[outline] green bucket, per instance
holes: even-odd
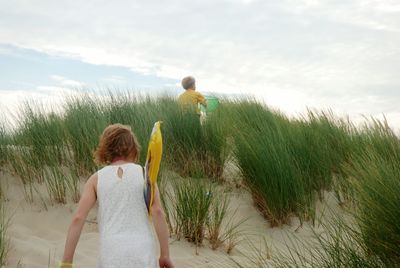
[[[206,112],[207,113],[212,112],[216,110],[219,104],[219,99],[217,97],[211,96],[205,96],[205,98],[207,102],[207,107],[204,107],[202,104],[200,108],[202,112]]]

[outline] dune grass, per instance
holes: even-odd
[[[96,170],[96,165],[93,158],[93,152],[97,146],[99,137],[103,130],[107,126],[107,122],[100,107],[101,103],[100,99],[95,99],[92,97],[87,96],[83,98],[75,97],[67,100],[64,118],[61,120],[65,128],[67,145],[68,150],[71,150],[74,158],[74,163],[78,165],[77,169],[80,175],[87,176]]]
[[[241,240],[243,236],[242,225],[248,219],[238,219],[236,213],[229,208],[229,200],[226,194],[218,187],[218,183],[202,178],[181,178],[171,171],[164,175],[159,183],[161,197],[170,231],[177,239],[183,238],[195,244],[197,253],[197,247],[203,245],[205,239],[208,241],[211,249],[215,250],[225,245],[226,253],[230,253],[233,249]],[[164,176],[169,176],[168,183]]]
[[[34,183],[37,182],[37,177],[39,177],[39,171],[36,166],[32,159],[32,152],[29,147],[21,146],[13,146],[13,148],[9,148],[7,153],[8,157],[8,166],[11,173],[16,175],[21,181],[23,186],[25,198],[28,202],[33,202],[34,196]]]
[[[209,216],[211,206],[213,201],[212,186],[211,184],[199,179],[193,179],[191,180],[183,180],[175,181],[173,188],[174,193],[172,203],[176,212],[175,227],[175,232],[178,236],[182,236],[190,242],[194,243],[197,245],[201,245],[205,236],[206,223]]]
[[[14,136],[13,144],[20,145],[27,147],[31,151],[30,164],[37,170],[47,163],[57,161],[58,164],[62,164],[63,158],[63,145],[65,138],[60,116],[52,112],[47,112],[38,104],[26,102],[22,108],[21,117],[19,121],[19,125]]]
[[[398,260],[398,227],[395,220],[399,216],[395,208],[399,207],[397,196],[400,190],[398,186],[400,154],[398,138],[384,122],[376,121],[357,129],[349,120],[338,118],[330,112],[310,111],[301,118],[290,118],[252,99],[222,100],[218,109],[201,122],[198,115],[181,109],[173,98],[166,96],[153,97],[111,92],[103,96],[84,95],[66,99],[63,113],[45,111],[38,104],[27,103],[22,107],[16,130],[11,132],[0,126],[0,164],[18,176],[23,183],[27,200],[33,200],[36,183],[45,183],[50,199],[55,203],[66,203],[69,197],[76,202],[79,198],[79,181],[99,168],[93,160],[93,153],[103,130],[108,124],[119,123],[130,125],[142,146],[140,163],[144,163],[149,135],[155,121],[161,120],[164,142],[163,170],[171,170],[188,179],[177,184],[162,198],[174,200],[166,207],[170,229],[198,245],[206,238],[214,248],[237,240],[237,229],[233,228],[229,237],[223,233],[225,220],[228,214],[226,202],[211,195],[215,190],[206,178],[223,183],[223,167],[231,156],[240,169],[244,183],[250,190],[256,205],[274,227],[290,222],[291,217],[298,216],[302,222],[315,219],[315,205],[318,197],[322,200],[324,191],[335,191],[339,201],[344,203],[350,200],[355,203],[356,217],[367,249],[377,253],[381,261],[388,264]]]
[[[44,176],[47,189],[51,200],[56,203],[66,204],[67,200],[66,195],[67,197],[67,181],[61,167],[57,166],[51,166],[44,169]]]
[[[341,165],[347,162],[353,149],[352,134],[355,131],[353,125],[349,122],[336,117],[330,112],[317,112],[309,111],[307,115],[299,120],[292,120],[290,130],[287,131],[290,135],[292,155],[300,172],[305,180],[310,179],[309,183],[314,190],[318,193],[320,200],[322,200],[324,191],[330,191],[335,190],[339,194],[341,190],[335,187],[336,183],[333,179],[342,175]],[[334,178],[333,174],[337,175]]]
[[[223,104],[220,104],[219,109],[208,115],[205,121],[202,126],[203,136],[203,142],[202,140],[203,147],[200,149],[204,151],[204,154],[202,160],[202,164],[205,175],[210,178],[213,178],[219,181],[222,181],[223,169],[225,164],[228,160],[230,152],[228,145],[229,129],[224,121],[224,109]]]
[[[11,161],[16,173],[20,175],[25,185],[32,181],[43,181],[45,167],[59,165],[69,169],[71,174],[86,177],[98,168],[93,160],[93,152],[97,145],[99,136],[106,125],[119,122],[130,125],[137,136],[142,146],[142,152],[146,152],[147,142],[152,124],[161,119],[165,143],[164,163],[183,177],[208,177],[221,181],[223,168],[228,158],[233,152],[247,185],[252,189],[254,198],[257,204],[274,226],[288,222],[292,215],[298,216],[302,220],[313,219],[315,198],[316,193],[321,198],[324,191],[335,190],[339,198],[346,199],[342,196],[351,196],[351,188],[341,168],[342,164],[349,161],[350,151],[360,153],[365,146],[366,140],[360,134],[354,135],[355,130],[350,122],[337,118],[330,113],[318,112],[310,112],[301,119],[291,119],[276,111],[271,110],[254,100],[221,101],[220,107],[201,124],[198,115],[182,110],[173,98],[167,96],[161,97],[137,96],[127,93],[119,94],[111,93],[102,97],[85,95],[66,99],[65,112],[61,115],[52,112],[46,113],[38,107],[27,104],[22,109],[21,123],[13,138],[13,144],[20,148],[9,155],[20,155]],[[69,188],[77,193],[76,180]],[[145,153],[141,154],[140,161],[143,165]],[[18,150],[24,150],[23,156]]]
[[[238,219],[237,210],[232,211],[229,207],[229,198],[224,194],[220,193],[215,197],[214,197],[206,224],[207,230],[207,237],[211,246],[211,249],[215,250],[221,246],[225,244],[225,250],[229,255],[239,242],[241,242],[245,234],[242,228],[243,224],[249,219],[247,218]]]
[[[312,233],[308,239],[301,239],[293,233],[288,233],[284,236],[285,244],[283,250],[272,250],[271,246],[265,238],[260,245],[249,239],[249,253],[244,254],[245,261],[236,261],[236,267],[241,268],[259,267],[262,268],[272,267],[283,268],[290,268],[294,267],[303,268],[329,268],[333,267],[342,268],[359,268],[364,267],[368,268],[391,267],[397,267],[392,265],[387,266],[377,255],[369,251],[362,238],[362,234],[354,223],[354,218],[350,215],[345,219],[342,214],[331,211],[332,217],[323,221],[318,229],[312,229]]]
[[[399,197],[400,187],[400,169],[399,167],[400,163],[399,159],[385,160],[378,156],[374,156],[372,152],[371,154],[359,160],[354,169],[354,182],[358,208],[357,220],[362,232],[364,241],[370,251],[377,255],[387,264],[395,264],[400,265],[400,224],[398,220],[400,215],[399,209],[400,203]]]
[[[96,148],[100,134],[107,125],[114,123],[130,124],[142,147],[142,153],[147,151],[147,142],[154,122],[162,120],[163,137],[166,145],[165,161],[183,176],[206,177],[215,177],[219,178],[222,174],[222,168],[225,160],[223,152],[224,148],[224,137],[222,128],[213,128],[216,124],[216,120],[208,120],[204,126],[200,125],[197,115],[186,112],[181,109],[174,99],[167,96],[155,98],[147,96],[136,96],[128,94],[118,95],[111,93],[104,99],[97,99],[92,97],[80,98],[75,98],[68,100],[64,121],[68,143],[75,158],[75,162],[80,164],[79,170],[82,170],[81,174],[88,174],[97,168],[93,161],[92,152]],[[140,156],[140,161],[143,165],[145,158],[145,153]]]
[[[107,96],[97,97],[87,95],[67,98],[63,114],[57,114],[53,112],[45,112],[38,103],[25,103],[21,109],[19,123],[12,136],[12,149],[2,156],[3,160],[7,158],[13,173],[20,177],[26,190],[26,196],[28,200],[33,200],[34,191],[33,187],[34,183],[46,183],[50,198],[55,202],[65,203],[67,199],[67,191],[72,193],[73,201],[79,199],[79,178],[88,176],[98,168],[93,159],[93,152],[97,146],[99,137],[106,126],[113,123],[129,124],[137,136],[142,148],[140,163],[144,163],[146,155],[148,139],[154,122],[160,120],[164,122],[162,126],[166,144],[164,158],[165,162],[185,176],[221,178],[225,158],[223,153],[224,143],[223,128],[213,128],[217,121],[210,118],[204,126],[183,112],[174,99],[167,96],[156,98],[145,96],[138,96],[127,94],[115,94],[110,92]],[[5,141],[3,129],[0,133],[0,150],[8,148],[2,145]]]
[[[203,176],[200,163],[198,159],[198,155],[200,153],[202,137],[200,121],[198,117],[195,113],[188,113],[176,106],[175,109],[170,109],[163,119],[164,124],[163,126],[166,149],[166,159],[171,167],[172,168],[183,177],[199,177]]]
[[[352,135],[352,151],[349,156],[339,169],[345,176],[347,187],[351,188],[352,196],[355,206],[345,220],[342,215],[334,215],[333,219],[323,225],[323,232],[314,232],[312,240],[302,240],[290,238],[286,253],[279,252],[269,261],[265,260],[261,251],[249,258],[249,262],[260,267],[398,267],[400,263],[399,253],[400,237],[399,233],[400,229],[398,222],[399,215],[400,169],[400,140],[384,122],[372,121],[372,123],[365,126]],[[248,267],[239,263],[238,267]]]
[[[284,224],[289,222],[292,215],[296,215],[302,219],[306,219],[313,216],[314,196],[308,179],[303,178],[297,167],[290,150],[291,146],[291,142],[288,130],[290,123],[288,119],[282,115],[278,114],[266,109],[260,104],[252,102],[237,103],[236,112],[239,118],[239,124],[237,124],[235,139],[235,155],[246,183],[251,189],[256,204],[269,221],[272,226]]]
[[[398,220],[400,216],[400,200],[399,196],[400,190],[400,139],[383,122],[374,122],[373,126],[364,131],[363,136],[364,141],[369,145],[366,151],[361,154],[353,156],[352,162],[345,167],[351,179],[352,187],[354,188],[356,203],[356,221],[361,231],[363,241],[368,249],[369,254],[377,255],[388,267],[395,267],[400,265],[400,224]]]
[[[6,265],[7,256],[9,249],[9,242],[7,234],[7,230],[9,225],[9,219],[7,215],[6,214],[3,198],[4,197],[0,196],[0,266]]]
[[[7,134],[5,126],[0,122],[0,167],[5,165],[6,164],[8,160],[7,155],[8,157],[8,150],[7,146],[9,145],[9,138]]]
[[[242,173],[244,180],[251,190],[256,204],[274,227],[290,222],[290,217],[294,215],[300,218],[301,222],[314,219],[316,196],[322,201],[324,191],[335,191],[340,201],[344,201],[350,194],[349,182],[342,169],[342,165],[349,162],[352,154],[355,149],[362,151],[356,138],[357,131],[353,124],[347,120],[336,117],[330,112],[320,112],[310,111],[304,116],[300,118],[289,118],[279,112],[271,110],[254,100],[250,99],[245,101],[234,101],[229,104],[230,117],[236,119],[230,123],[233,127],[235,145],[235,156]]]
[[[207,220],[206,225],[208,232],[210,244],[212,249],[217,249],[223,242],[221,231],[222,231],[222,226],[223,222],[227,215],[228,209],[228,200],[226,196],[222,197],[218,196],[212,204],[210,210],[209,216]]]
[[[273,267],[324,267],[328,268],[333,267],[353,268],[360,267],[384,267],[384,265],[376,255],[367,253],[365,245],[360,239],[360,233],[348,223],[344,223],[341,219],[324,224],[324,233],[318,233],[314,232],[313,237],[310,241],[300,241],[297,239],[292,239],[288,244],[288,252],[278,254],[272,259]]]
[[[193,112],[184,110],[175,103],[168,108],[162,118],[164,125],[164,133],[166,148],[166,159],[172,168],[183,177],[205,177],[212,178],[216,180],[221,180],[223,167],[227,159],[226,146],[226,131],[221,124],[220,118],[220,114],[216,113],[209,116],[205,122],[201,124],[199,115]]]

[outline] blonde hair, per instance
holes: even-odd
[[[183,88],[186,90],[189,89],[195,89],[195,81],[194,77],[190,76],[186,76],[188,77],[183,78],[181,83]]]
[[[100,138],[99,145],[94,153],[95,161],[99,164],[110,164],[114,159],[118,157],[122,157],[134,162],[138,162],[141,147],[140,146],[135,135],[129,126],[120,124],[112,124],[105,128]]]

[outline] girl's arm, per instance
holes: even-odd
[[[97,172],[88,179],[85,185],[83,193],[79,202],[78,207],[74,215],[68,231],[62,262],[67,263],[72,263],[76,247],[83,227],[87,216],[90,210],[96,202],[97,196],[96,197],[97,177]],[[69,266],[61,266],[62,267],[71,267]]]
[[[165,219],[165,215],[161,204],[159,190],[156,184],[154,198],[152,206],[152,212],[153,224],[159,241],[160,247],[160,255],[159,264],[161,268],[172,268],[174,267],[170,259],[169,252],[169,246],[168,242],[169,234],[168,227]]]

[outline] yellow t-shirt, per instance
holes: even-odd
[[[179,104],[184,105],[190,106],[190,105],[194,106],[197,112],[199,112],[197,108],[199,103],[202,104],[206,104],[206,100],[203,95],[196,91],[191,89],[189,89],[187,90],[179,96],[178,101]]]

